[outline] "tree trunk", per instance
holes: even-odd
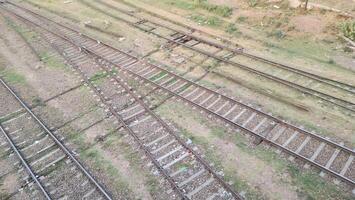
[[[307,10],[308,2],[308,0],[306,0],[305,3],[305,10]]]

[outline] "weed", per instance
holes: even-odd
[[[268,32],[268,37],[274,37],[278,39],[281,39],[285,37],[286,36],[284,32],[281,30],[275,30],[273,31],[269,33]]]
[[[217,17],[213,16],[209,16],[205,17],[207,16],[198,15],[194,14],[196,15],[189,16],[190,19],[201,25],[205,25],[213,27],[220,27],[222,23],[222,20]]]
[[[203,2],[198,3],[198,7],[213,13],[223,17],[230,17],[232,15],[233,11],[234,10],[230,7],[223,5],[223,6],[206,3],[205,1],[201,1]]]
[[[4,77],[9,83],[17,83],[21,84],[25,83],[25,78],[21,75],[14,71],[9,69],[5,70],[3,70],[0,75]]]
[[[234,23],[229,23],[225,30],[227,33],[232,34],[236,32],[238,30]]]
[[[93,163],[95,167],[105,171],[113,180],[116,188],[119,188],[122,193],[126,193],[128,195],[131,191],[129,187],[128,189],[127,183],[123,180],[118,171],[113,165],[110,160],[105,159],[98,150],[94,149],[88,149],[80,154],[82,157],[90,159]]]
[[[36,97],[32,100],[32,104],[38,106],[45,106],[45,104],[43,100],[37,97]]]
[[[335,64],[335,61],[333,59],[329,59],[328,62],[330,64]]]
[[[291,26],[287,28],[287,31],[292,31],[296,29],[296,27],[295,26]]]
[[[245,16],[240,16],[237,18],[237,22],[243,23],[244,22],[249,18]]]
[[[103,78],[107,77],[107,74],[106,74],[102,72],[98,72],[96,73],[88,79],[91,81],[96,81]]]
[[[194,10],[196,7],[197,6],[193,3],[179,0],[176,0],[168,2],[169,5],[172,5],[181,9],[190,10]]]
[[[259,2],[259,0],[248,0],[248,3],[250,7],[255,7]]]
[[[57,69],[66,69],[66,65],[57,58],[54,56],[50,56],[48,52],[41,52],[39,55],[39,56],[42,61],[43,62],[49,67]]]
[[[341,30],[343,35],[353,41],[355,41],[355,21],[349,21],[342,23],[340,26]]]
[[[167,74],[167,73],[163,71],[158,74],[150,78],[151,81],[154,81],[158,79]]]
[[[171,5],[180,8],[180,9],[189,10],[201,9],[217,15],[223,17],[229,17],[231,16],[233,12],[233,8],[230,7],[225,5],[217,5],[209,3],[205,0],[185,1],[187,0],[167,0],[166,4]]]
[[[348,53],[352,53],[354,50],[348,46],[345,46],[343,49],[344,52]]]
[[[14,23],[14,22],[7,18],[5,18],[7,25],[11,27],[27,41],[29,42],[34,41],[34,39],[38,37],[38,34],[32,31],[26,29],[21,26]]]

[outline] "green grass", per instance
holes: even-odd
[[[149,79],[152,81],[154,81],[158,79],[168,73],[165,72],[164,71],[160,72],[160,73],[156,75]]]
[[[245,16],[241,16],[237,18],[237,22],[241,23],[246,22],[246,20],[249,18]]]
[[[281,39],[287,36],[286,35],[282,30],[274,30],[270,32],[266,35],[269,37],[273,37],[277,39]]]
[[[98,83],[100,79],[101,81],[102,79],[107,77],[107,74],[105,74],[101,72],[98,72],[96,73],[88,79],[90,80],[88,81],[91,81],[95,83]]]
[[[51,5],[43,6],[40,4],[38,4],[38,1],[30,0],[23,0],[26,2],[31,5],[40,9],[43,9],[51,13],[53,13],[57,15],[65,18],[69,20],[70,21],[77,23],[80,23],[80,20],[76,19],[76,17],[70,13],[63,11],[57,11],[59,10],[55,8],[51,8]],[[55,2],[53,1],[49,0],[51,1],[47,1],[46,4]]]
[[[250,7],[254,7],[258,5],[259,1],[260,0],[248,0],[248,4]]]
[[[233,10],[232,8],[225,5],[217,5],[208,3],[205,1],[201,1],[203,2],[197,3],[197,5],[198,7],[213,13],[220,16],[225,17],[229,17],[233,14]]]
[[[24,84],[26,79],[25,78],[24,76],[23,76],[11,69],[6,69],[0,72],[0,76],[1,76],[9,83],[11,83]]]
[[[142,160],[137,152],[133,150],[132,149],[128,144],[123,142],[121,138],[122,138],[122,134],[115,134],[109,136],[104,143],[105,148],[112,148],[119,147],[125,158],[125,159],[129,161],[131,167],[133,167],[133,170],[138,172],[142,172],[144,176],[145,178],[146,176],[145,184],[147,187],[150,193],[154,193],[158,194],[159,186],[159,184],[156,178],[151,174],[144,173],[141,168],[142,168]]]
[[[234,23],[229,23],[225,30],[227,33],[232,34],[233,34],[238,31],[238,29]]]
[[[347,21],[342,23],[341,22],[340,28],[343,35],[353,41],[355,41],[355,21]]]
[[[204,10],[219,16],[224,17],[230,17],[233,13],[233,8],[230,7],[226,5],[218,5],[209,3],[205,0],[185,1],[187,0],[163,0],[164,3],[181,9],[188,10],[194,10],[199,9]]]
[[[110,160],[106,160],[100,153],[99,151],[93,148],[92,148],[85,151],[80,154],[84,159],[88,159],[92,161],[97,169],[98,168],[99,168],[105,171],[110,178],[114,179],[115,188],[119,189],[122,193],[125,193],[128,197],[132,192],[124,180],[122,180],[118,171],[112,164]]]
[[[329,55],[331,55],[331,51],[330,53],[331,48],[329,45],[319,42],[309,42],[305,39],[299,38],[301,39],[285,39],[275,43],[265,42],[264,44],[268,47],[274,49],[288,57],[292,58],[296,55],[298,57],[308,58],[309,59],[325,65],[322,66],[329,67],[327,66],[340,67],[335,64],[333,64],[329,63]]]
[[[104,71],[100,71],[96,73],[89,78],[89,81],[91,81],[95,83],[97,83],[101,82],[104,78],[108,77],[113,74],[118,72],[117,71],[117,70],[114,69],[112,72],[106,73]]]
[[[37,33],[26,29],[21,26],[14,23],[14,22],[7,18],[5,18],[5,20],[8,26],[12,27],[17,33],[21,35],[29,42],[34,41],[38,36],[38,34]]]
[[[40,58],[46,65],[47,66],[51,68],[58,69],[67,69],[67,66],[62,62],[54,56],[50,56],[48,52],[42,52],[40,53],[39,54]]]
[[[116,169],[109,160],[105,159],[97,149],[92,145],[85,142],[85,136],[82,134],[72,131],[67,137],[67,139],[71,140],[72,142],[78,146],[78,152],[80,156],[82,159],[91,161],[93,163],[94,167],[104,172],[114,182],[115,186],[120,192],[121,193],[126,195],[124,196],[128,196],[131,192],[126,183],[121,177]]]

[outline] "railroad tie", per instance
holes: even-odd
[[[210,178],[205,182],[201,185],[196,188],[192,191],[187,194],[186,196],[191,199],[191,197],[198,193],[203,189],[211,184],[214,180],[214,178],[212,177]]]
[[[245,108],[244,107],[242,111],[237,114],[239,115],[237,115],[230,121],[235,122],[240,118],[238,117],[240,117],[248,110]]]

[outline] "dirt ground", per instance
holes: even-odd
[[[5,24],[5,20],[2,16],[0,19],[0,26],[5,28],[0,30],[0,47],[2,55],[2,62],[6,64],[5,70],[13,70],[16,75],[21,77],[21,82],[15,82],[18,80],[13,80],[13,74],[5,74],[4,77],[26,102],[30,102],[34,99],[47,99],[65,91],[79,84],[80,80],[68,69],[58,69],[43,63],[41,68],[36,68],[38,61],[15,31]],[[85,158],[86,152],[74,151],[81,154],[87,165],[95,169],[94,173],[108,185],[116,198],[133,199],[152,199],[151,195],[155,195],[154,191],[147,189],[147,179],[144,171],[131,168],[134,164],[136,169],[140,164],[135,161],[134,162],[125,156],[126,150],[117,149],[117,146],[108,148],[104,145],[96,145],[95,135],[101,135],[108,132],[108,128],[114,124],[110,121],[109,125],[99,124],[85,131],[79,144],[74,143],[79,150],[84,145],[92,144],[90,151],[97,151],[98,156],[91,159]],[[55,127],[60,125],[64,121],[69,120],[92,108],[96,102],[93,98],[91,93],[83,88],[79,88],[46,103],[43,108],[35,109],[36,113],[45,118],[46,123]],[[16,185],[16,179],[22,177],[15,177],[11,175],[0,181],[5,185],[2,185],[0,189],[6,191],[12,191],[12,187]],[[98,119],[100,115],[96,114],[87,117],[84,123],[79,120],[71,124],[74,129],[79,130],[85,127],[90,122]],[[130,156],[135,156],[136,152],[132,152]],[[115,175],[110,176],[108,170]],[[149,182],[155,182],[150,177]],[[18,46],[24,46],[19,50]],[[102,174],[98,174],[101,170]],[[66,127],[65,130],[70,130]]]
[[[211,0],[207,2],[222,5],[227,5],[233,8],[233,14],[226,18],[218,16],[222,20],[221,25],[210,27],[199,24],[186,17],[194,14],[210,16],[205,10],[190,10],[185,8],[183,3],[180,7],[172,6],[170,0],[159,1],[153,0],[126,0],[142,8],[215,35],[213,39],[228,38],[260,55],[284,62],[289,62],[303,69],[341,80],[355,85],[354,72],[350,70],[354,67],[354,52],[344,52],[346,44],[339,36],[338,22],[350,19],[331,12],[325,12],[313,9],[308,12],[287,7],[297,7],[297,2],[292,0],[290,4],[284,4],[282,0],[262,1],[267,3],[251,7],[247,1],[223,0]],[[249,199],[352,199],[351,194],[342,187],[322,178],[312,170],[306,170],[292,162],[288,161],[273,150],[263,146],[252,146],[248,138],[227,130],[222,125],[208,120],[191,108],[172,101],[158,108],[157,114],[176,124],[183,136],[189,138],[201,151],[208,161],[215,164],[236,190]],[[110,119],[80,133],[78,137],[70,140],[82,159],[109,188],[115,196],[124,199],[159,199],[159,195],[163,189],[158,187],[162,180],[146,168],[146,160],[141,159],[143,154],[130,145],[131,141],[118,132],[101,143],[97,143],[97,137],[107,134],[115,127]],[[32,102],[36,99],[44,100],[79,84],[81,80],[66,67],[57,68],[39,61],[13,29],[9,27],[4,18],[0,18],[0,45],[0,50],[5,69],[15,73],[4,75],[27,102]],[[209,74],[202,83],[227,90],[232,94],[286,119],[314,130],[322,132],[326,135],[355,145],[354,124],[349,116],[337,111],[319,106],[317,101],[310,100],[298,101],[311,108],[311,112],[300,111],[273,98],[268,97],[252,89],[251,85],[246,86],[226,81]],[[73,19],[78,20],[77,25],[85,32],[122,49],[129,49],[139,56],[143,56],[159,48],[165,41],[137,30],[113,18],[90,9],[77,1],[47,1],[28,0],[67,17],[65,19],[43,9],[40,12],[61,22],[73,25]],[[103,118],[104,114],[101,108],[97,108],[96,99],[86,87],[81,87],[49,102],[37,112],[43,112],[43,116],[49,115],[51,123],[56,124],[82,114],[84,117],[72,124],[66,137],[71,138],[75,133],[94,121]],[[171,53],[160,51],[154,58],[177,64],[179,60],[178,51]],[[88,22],[122,36],[118,38],[85,28],[84,22]],[[298,96],[280,88],[280,93],[286,93],[282,98],[294,103]],[[246,75],[242,77],[237,70],[220,67],[230,74],[243,79],[255,80]],[[11,190],[11,185],[15,184],[14,177],[7,177],[1,189]],[[202,67],[198,67],[186,77],[196,78],[205,72]],[[225,29],[228,24],[234,24],[238,30],[232,34],[226,33]],[[184,73],[190,65],[181,65],[174,70]],[[268,83],[256,80],[252,82],[259,89]],[[342,4],[335,4],[335,8],[353,11]],[[286,35],[278,39],[274,31]],[[83,114],[93,107],[97,109],[89,114]],[[204,61],[205,57],[198,57],[195,62]],[[102,0],[109,3],[116,3],[121,1]],[[52,112],[57,112],[61,114],[55,117]],[[130,7],[122,4],[122,8],[128,9]],[[86,150],[80,151],[84,147],[91,147]]]

